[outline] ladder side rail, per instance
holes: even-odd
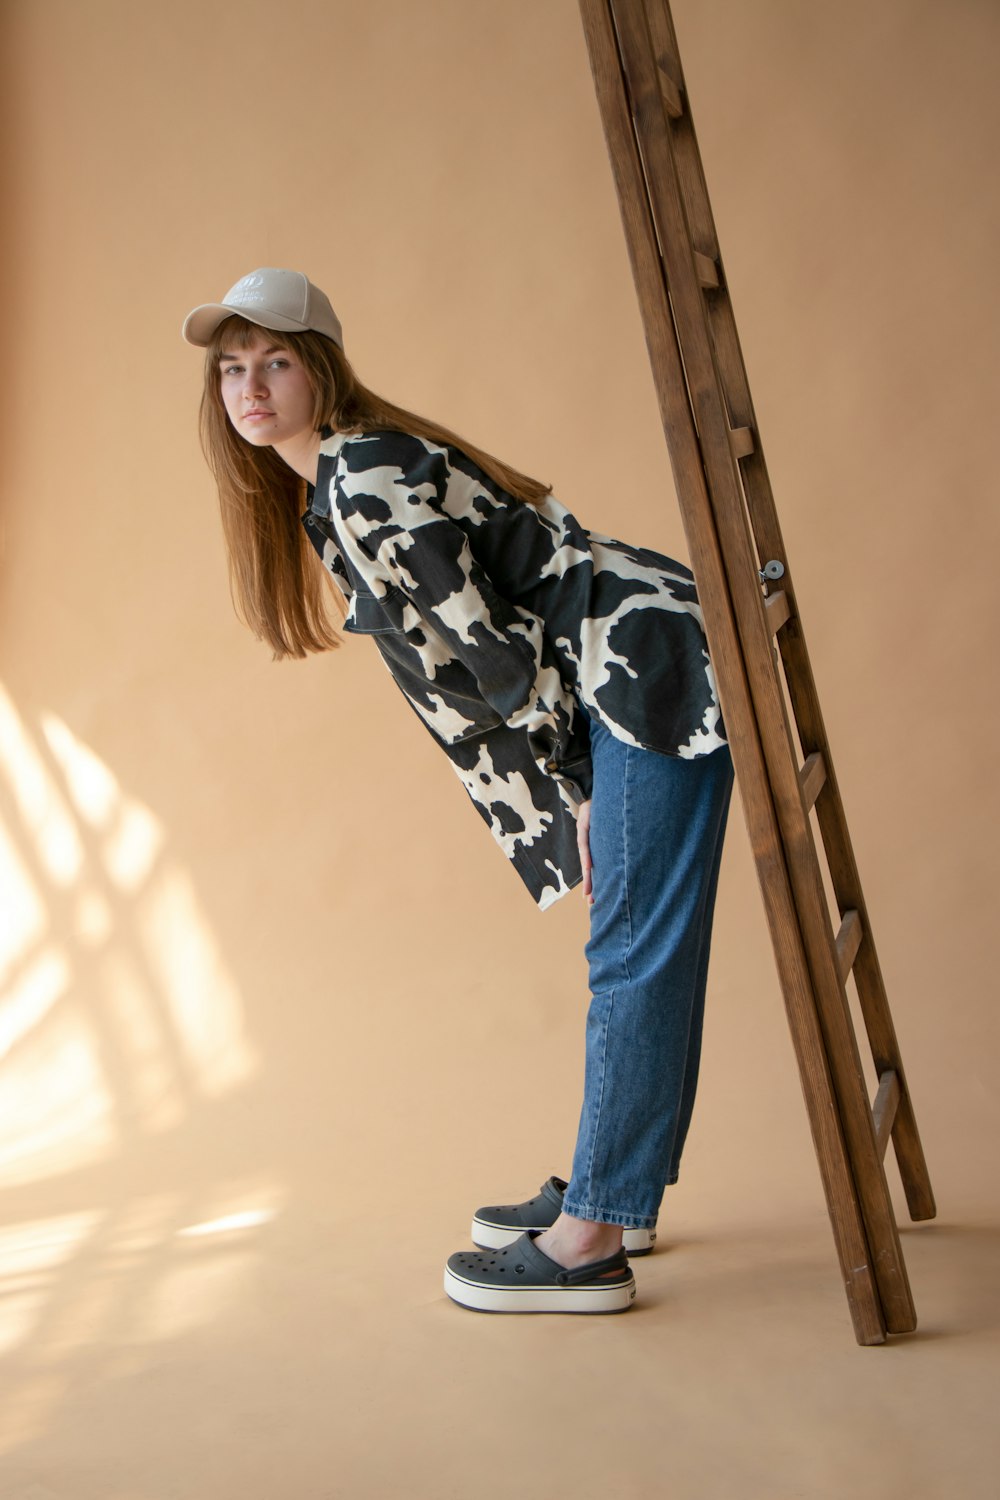
[[[882,1163],[878,1151],[857,1042],[837,967],[830,917],[797,772],[797,757],[773,663],[741,488],[729,439],[730,423],[725,407],[671,149],[670,124],[665,113],[642,0],[613,0],[612,7],[658,239],[664,255],[671,306],[731,589],[752,694],[828,1052],[870,1242],[887,1326],[892,1333],[914,1328],[915,1313]]]
[[[706,627],[740,783],[741,798],[760,879],[811,1128],[856,1335],[860,1343],[881,1342],[885,1326],[862,1215],[846,1149],[791,894],[739,642],[712,517],[679,351],[676,347],[659,251],[626,98],[607,0],[580,0],[592,71],[613,170],[662,418],[678,490],[692,497],[682,513],[704,607]]]
[[[776,636],[803,757],[819,751],[826,769],[826,790],[815,806],[827,863],[841,916],[855,909],[863,921],[864,939],[854,970],[861,1011],[878,1075],[892,1069],[897,1075],[901,1095],[892,1137],[910,1215],[914,1220],[934,1218],[936,1207],[875,943],[812,669],[790,570],[773,507],[762,444],[748,402],[737,396],[727,399],[733,421],[751,427],[755,434],[755,451],[739,462],[748,511],[752,520],[760,561],[780,560],[786,569],[780,585],[791,618]],[[720,369],[728,391],[739,390],[733,375],[729,331],[733,317],[721,293],[708,296]]]
[[[870,934],[857,872],[812,673],[795,593],[771,488],[730,295],[723,272],[716,230],[690,108],[674,120],[673,147],[681,195],[694,244],[706,246],[718,271],[718,294],[705,298],[720,377],[732,424],[751,429],[755,447],[738,466],[760,560],[776,559],[786,567],[781,589],[791,620],[777,638],[804,759],[817,752],[823,756],[830,790],[818,814],[832,880],[842,915],[849,909],[859,910],[866,933]],[[679,50],[666,0],[648,0],[646,10],[658,62],[667,71],[682,99],[686,92]],[[877,1070],[893,1065],[897,1057],[875,1036],[871,1037]]]
[[[915,1220],[932,1219],[936,1213],[935,1201],[867,908],[806,647],[797,618],[792,618],[777,636],[790,697],[806,754],[810,745],[821,744],[826,778],[814,805],[841,918],[852,910],[858,914],[862,930],[861,942],[852,966],[862,1015],[878,1078],[894,1073],[900,1090],[891,1136],[910,1217]]]
[[[717,288],[704,293],[720,376],[732,426],[749,428],[754,438],[754,450],[737,464],[761,563],[777,558],[786,568],[780,584],[792,618],[776,637],[803,756],[821,753],[826,771],[825,793],[816,804],[817,820],[841,917],[853,909],[861,917],[863,940],[854,968],[859,1003],[878,1077],[895,1071],[900,1093],[892,1137],[910,1216],[915,1220],[935,1217],[934,1199],[845,814],[769,478],[733,308],[723,267],[718,239],[690,108],[673,118],[672,136],[679,186],[693,244],[716,264]],[[647,0],[646,10],[656,61],[682,100],[686,99],[686,82],[667,0]]]
[[[755,700],[762,738],[768,747],[774,788],[783,824],[794,815],[801,817],[801,792],[797,777],[790,773],[791,762],[797,758],[770,658],[770,636],[735,463],[729,444],[729,425],[721,402],[717,374],[705,324],[701,289],[696,280],[683,208],[678,197],[668,135],[665,130],[657,80],[653,71],[641,0],[612,0],[612,9],[621,48],[653,218],[666,269],[668,293],[699,442]],[[678,484],[682,508],[685,494]]]

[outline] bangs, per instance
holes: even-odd
[[[219,325],[208,347],[208,356],[211,361],[218,360],[223,353],[236,349],[242,351],[247,349],[261,336],[272,335],[275,342],[289,348],[294,347],[295,333],[282,333],[265,328],[238,315],[230,315]]]

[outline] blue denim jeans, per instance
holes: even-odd
[[[594,782],[590,838],[594,900],[587,954],[591,995],[587,1020],[584,1101],[564,1211],[577,1217],[631,1227],[653,1227],[665,1185],[676,1181],[696,1091],[713,914],[726,823],[734,777],[728,747],[688,760],[625,745],[591,719]]]

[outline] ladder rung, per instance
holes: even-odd
[[[713,258],[695,250],[694,255],[696,268],[700,284],[705,289],[718,289],[720,284],[717,263]]]
[[[876,1142],[880,1158],[884,1157],[891,1134],[900,1098],[900,1087],[896,1070],[890,1069],[881,1075],[878,1088],[872,1109]]]
[[[783,590],[777,590],[765,598],[766,615],[771,633],[774,636],[790,618],[791,612],[787,596]]]
[[[730,428],[729,438],[731,449],[735,458],[739,459],[749,456],[754,453],[755,449],[754,437],[752,429],[748,427]]]
[[[852,969],[863,935],[861,920],[857,911],[852,909],[845,912],[836,939],[837,959],[841,982],[845,982]]]
[[[807,758],[799,772],[799,778],[806,810],[811,809],[815,804],[827,778],[825,763],[821,752],[813,752]]]
[[[662,62],[658,60],[657,65],[662,100],[667,113],[673,119],[679,118],[683,112],[683,104],[680,90]]]

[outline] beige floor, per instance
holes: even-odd
[[[211,1192],[198,1192],[168,1151],[129,1174],[80,1174],[4,1195],[11,1228],[0,1235],[5,1277],[0,1327],[10,1348],[3,1406],[0,1494],[8,1500],[378,1500],[399,1496],[433,1500],[670,1495],[686,1500],[776,1500],[996,1495],[1000,1225],[982,1211],[983,1194],[954,1192],[940,1222],[906,1229],[903,1241],[921,1321],[918,1333],[869,1350],[855,1345],[806,1143],[798,1139],[783,1153],[781,1181],[764,1171],[753,1183],[739,1148],[716,1164],[710,1127],[693,1144],[688,1185],[673,1191],[660,1248],[635,1266],[640,1295],[632,1310],[617,1318],[489,1317],[456,1308],[439,1291],[442,1260],[465,1241],[462,1209],[484,1173],[502,1189],[499,1144],[486,1138],[475,1169],[465,1159],[451,1188],[369,1180],[360,1162],[306,1198],[276,1190],[274,1170],[218,1172]],[[471,1121],[470,1135],[489,1136],[489,1117]]]
[[[100,1243],[63,1273],[30,1351],[16,1362],[3,1422],[27,1433],[4,1463],[1,1494],[21,1500],[165,1500],[180,1497],[327,1500],[339,1497],[579,1496],[798,1497],[995,1496],[998,1228],[971,1219],[906,1235],[908,1262],[923,1316],[920,1333],[875,1351],[855,1349],[836,1285],[825,1226],[818,1215],[692,1223],[682,1211],[667,1249],[638,1269],[640,1300],[623,1319],[486,1318],[455,1309],[438,1293],[438,1267],[449,1237],[422,1225],[401,1246],[302,1222],[279,1224],[254,1245],[232,1238],[179,1253],[168,1273],[182,1330],[165,1342],[149,1343],[131,1320],[152,1267],[122,1273],[112,1216],[103,1253]],[[225,1313],[200,1321],[198,1303],[217,1279],[226,1282]],[[84,1350],[72,1336],[106,1299],[103,1336]]]

